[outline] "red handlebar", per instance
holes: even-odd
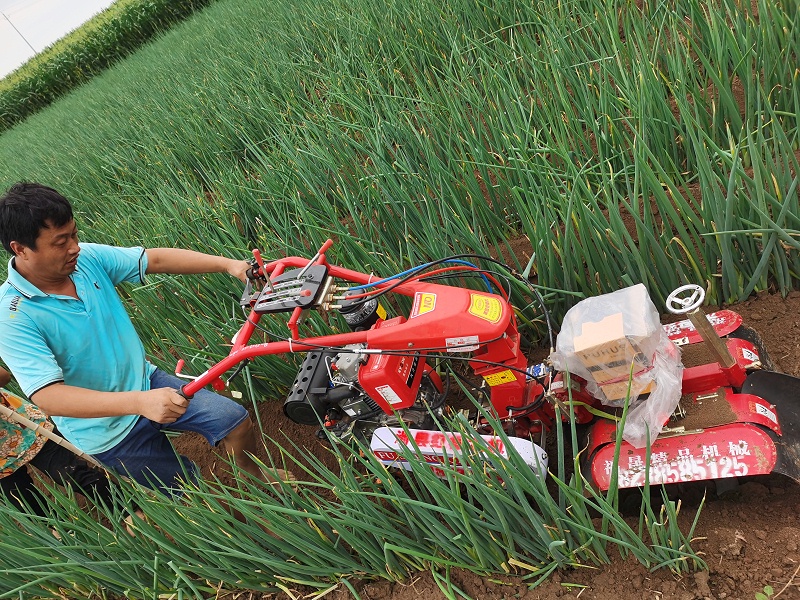
[[[248,271],[248,278],[253,279],[264,277],[266,284],[271,287],[271,279],[280,276],[285,270],[287,266],[294,266],[305,270],[313,265],[325,263],[324,253],[331,248],[334,242],[329,238],[320,247],[315,256],[305,262],[298,257],[291,257],[277,260],[269,263],[269,272],[264,262],[259,249],[253,249],[252,253],[257,266]],[[252,311],[250,315],[237,334],[228,359],[236,355],[245,353],[251,336],[261,315]],[[197,390],[209,383],[217,390],[224,389],[225,385],[219,376],[229,368],[217,369],[223,363],[219,363],[212,371],[216,371],[216,377],[211,375],[208,371],[198,378],[182,387],[180,392],[190,398],[184,388],[193,394]],[[294,309],[287,324],[290,331],[292,340],[299,340],[298,324],[303,310],[298,307]],[[359,273],[340,269],[345,277],[355,277],[354,281],[359,281]],[[179,376],[185,364],[181,358],[176,365],[175,374]],[[258,353],[251,356],[257,356],[263,353]],[[289,344],[289,352],[293,351]],[[361,282],[367,282],[368,278]]]

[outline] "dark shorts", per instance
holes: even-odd
[[[185,432],[195,432],[204,436],[212,446],[216,445],[249,417],[245,408],[232,400],[203,388],[191,399],[185,413],[175,423],[161,424],[141,416],[134,427],[120,443],[107,451],[94,455],[96,459],[123,475],[127,475],[143,485],[172,494],[179,489],[181,481],[194,479],[198,476],[197,467],[187,457],[178,455],[166,435],[166,431]],[[151,379],[151,390],[166,387],[180,389],[184,381],[157,368]]]

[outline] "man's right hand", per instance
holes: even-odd
[[[184,414],[190,401],[171,388],[160,388],[143,392],[139,402],[138,411],[139,414],[153,421],[163,424],[173,423]]]

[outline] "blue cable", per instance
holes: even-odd
[[[411,273],[421,271],[435,263],[430,262],[420,266],[411,268],[395,275],[370,283],[348,288],[348,291],[352,291],[364,289],[390,281],[394,279],[401,278],[406,275]],[[458,260],[452,260],[437,264],[443,264],[452,263],[461,264],[473,267],[478,268],[475,264],[466,261]],[[492,293],[492,288],[490,282],[485,274],[481,273],[480,276],[486,284],[488,291]]]

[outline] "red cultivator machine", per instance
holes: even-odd
[[[743,324],[741,316],[729,310],[723,310],[706,315],[699,309],[703,299],[702,287],[682,286],[667,299],[670,312],[688,314],[688,319],[664,327],[669,339],[681,348],[683,367],[680,403],[649,448],[649,464],[646,448],[636,448],[623,441],[619,456],[618,483],[620,488],[643,486],[647,475],[651,484],[683,483],[692,481],[713,480],[779,472],[800,481],[797,457],[798,441],[796,429],[799,416],[797,398],[799,379],[767,370],[771,365],[758,335]],[[589,480],[604,490],[609,486],[615,452],[616,430],[614,421],[598,419],[590,426],[584,471]],[[680,300],[681,292],[690,292],[690,297]]]
[[[480,452],[509,453],[508,443],[543,477],[548,467],[544,440],[548,432],[570,418],[588,432],[588,444],[582,453],[584,474],[596,488],[608,488],[616,449],[618,420],[589,390],[586,379],[557,372],[547,362],[531,365],[522,351],[517,316],[495,274],[466,261],[465,255],[438,261],[384,279],[327,263],[328,241],[312,259],[289,257],[266,263],[255,250],[251,278],[240,301],[249,316],[235,336],[228,356],[182,387],[187,398],[208,384],[221,391],[227,384],[222,378],[231,369],[238,373],[253,357],[302,352],[305,357],[284,404],[284,414],[294,422],[319,428],[321,436],[361,440],[387,466],[406,467],[407,448],[423,457],[435,471],[444,462],[458,466],[461,453],[477,451],[457,433],[439,429],[447,407],[450,377],[442,375],[443,360],[465,362],[481,383],[478,393],[491,420],[474,411],[471,424],[487,443]],[[652,484],[718,479],[778,472],[800,480],[797,427],[800,420],[794,399],[800,380],[764,369],[770,366],[758,339],[735,312],[724,310],[706,316],[698,310],[704,296],[697,286],[683,286],[667,302],[677,312],[686,312],[689,319],[663,327],[670,340],[680,347],[683,366],[680,401],[647,451],[622,441],[617,472],[619,487],[643,486],[647,475]],[[302,318],[308,310],[327,314],[330,322],[344,321],[346,332],[315,336],[301,335]],[[262,317],[279,313],[288,315],[288,333],[268,332],[271,342],[251,343],[254,332],[265,330]],[[442,278],[472,275],[487,288],[478,290],[441,283]],[[405,307],[404,314],[388,314],[385,305]],[[502,427],[506,436],[498,436],[492,425]],[[637,401],[648,402],[646,393]]]

